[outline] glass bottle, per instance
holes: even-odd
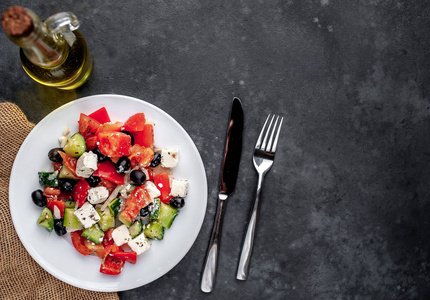
[[[27,74],[33,79],[39,83],[48,86],[66,90],[74,89],[82,85],[89,77],[91,73],[93,65],[93,61],[84,38],[78,30],[80,24],[76,16],[72,13],[68,12],[64,12],[56,14],[43,21],[30,10],[20,6],[11,6],[3,13],[2,20],[2,25],[9,39],[20,47],[20,56],[22,65]]]

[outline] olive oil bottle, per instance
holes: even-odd
[[[82,85],[89,77],[91,73],[93,65],[93,61],[84,38],[78,30],[79,26],[79,22],[74,14],[67,12],[55,14],[47,19],[43,22],[30,10],[20,6],[11,6],[3,13],[2,20],[2,25],[9,39],[20,47],[20,54],[21,62],[26,73],[33,79],[39,83],[48,86],[66,90],[74,89]]]

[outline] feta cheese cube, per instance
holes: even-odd
[[[75,211],[74,213],[80,222],[84,227],[85,228],[89,228],[100,220],[100,216],[91,204],[87,202],[85,202],[83,206]]]
[[[167,168],[171,168],[175,167],[178,163],[179,159],[179,150],[175,148],[165,148],[161,149],[161,166]]]
[[[76,172],[77,175],[81,177],[86,178],[90,177],[93,172],[97,169],[97,155],[91,151],[87,152],[85,152],[81,155],[77,161]]]
[[[188,181],[186,180],[181,180],[173,179],[171,183],[171,190],[170,195],[174,197],[186,197],[186,196],[188,192]]]
[[[148,192],[149,195],[152,201],[155,198],[159,197],[161,194],[161,193],[154,183],[150,181],[146,181],[145,183],[145,187]]]
[[[139,255],[143,253],[151,247],[151,243],[149,239],[145,237],[144,233],[142,233],[136,237],[128,242],[129,247]]]
[[[126,243],[128,243],[131,239],[131,237],[128,229],[125,225],[121,225],[113,230],[112,233],[112,237],[114,241],[117,246],[121,246]]]
[[[88,192],[87,200],[92,204],[94,204],[103,203],[109,196],[109,192],[106,187],[102,186],[98,187],[95,187],[90,189]]]

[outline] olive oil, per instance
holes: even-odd
[[[73,13],[65,12],[56,14],[43,21],[35,14],[32,11],[20,6],[11,6],[3,13],[2,20],[2,25],[9,39],[20,47],[20,54],[21,62],[26,73],[38,83],[48,86],[67,90],[76,88],[82,85],[89,77],[91,73],[93,65],[93,61],[84,38],[78,30],[80,24],[76,17]]]
[[[84,38],[80,32],[77,30],[73,32],[76,36],[76,40],[71,48],[70,46],[59,64],[52,67],[44,67],[33,64],[26,56],[22,48],[20,50],[20,57],[24,69],[29,76],[36,81],[44,85],[66,90],[74,89],[82,85],[89,77],[91,73],[93,65],[93,61]]]

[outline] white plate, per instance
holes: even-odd
[[[139,99],[117,95],[95,95],[71,102],[55,110],[38,123],[25,140],[16,157],[11,174],[9,192],[10,209],[14,225],[20,239],[28,252],[44,269],[57,278],[74,286],[93,291],[122,291],[142,286],[157,279],[165,274],[181,261],[193,244],[200,230],[206,210],[207,198],[207,184],[204,166],[196,146],[183,128],[169,115],[153,105]],[[95,256],[83,256],[73,248],[69,234],[59,238],[54,232],[49,233],[41,227],[36,225],[36,221],[42,210],[31,202],[31,191],[41,188],[38,182],[37,171],[52,170],[52,165],[47,156],[49,149],[59,146],[58,139],[66,126],[70,127],[72,133],[77,132],[80,112],[88,114],[103,106],[107,108],[112,121],[124,121],[136,112],[144,112],[146,117],[155,122],[155,146],[160,147],[176,147],[180,149],[180,161],[173,174],[175,178],[188,179],[190,184],[185,207],[181,210],[170,229],[166,230],[163,241],[153,241],[151,249],[139,256],[136,265],[126,263],[122,273],[116,277],[99,273],[101,259]]]

